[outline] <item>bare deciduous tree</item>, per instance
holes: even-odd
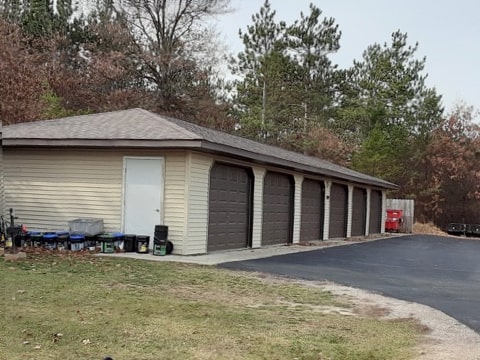
[[[163,99],[168,99],[172,97],[187,96],[198,86],[202,85],[210,69],[209,64],[204,62],[206,57],[205,49],[213,49],[210,45],[213,41],[211,28],[206,20],[210,17],[224,13],[228,11],[229,0],[179,0],[175,1],[161,0],[121,0],[116,7],[118,14],[125,19],[131,38],[132,43],[136,49],[132,55],[144,80],[146,87],[153,88],[158,91]]]

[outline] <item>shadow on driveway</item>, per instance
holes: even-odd
[[[314,281],[330,281],[349,286],[369,290],[387,296],[428,305],[446,313],[480,333],[480,241],[428,235],[409,235],[401,237],[329,248],[251,260],[223,263],[219,267],[231,269],[269,273],[292,278]]]

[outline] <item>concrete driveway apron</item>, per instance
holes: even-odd
[[[217,265],[224,268],[269,273],[288,277],[314,281],[330,281],[379,293],[387,296],[428,305],[446,313],[480,333],[480,240],[424,235],[408,235],[400,237],[336,247],[324,248],[316,250],[242,261],[224,263]]]

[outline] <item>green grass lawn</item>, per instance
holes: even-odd
[[[148,359],[409,359],[419,334],[418,326],[412,321],[389,321],[353,315],[347,302],[317,288],[304,286],[286,281],[266,279],[252,275],[197,265],[85,256],[81,257],[58,256],[45,254],[30,255],[26,260],[14,262],[1,262],[3,293],[0,339],[0,359],[101,359],[108,354],[115,360]]]

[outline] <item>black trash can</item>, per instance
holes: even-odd
[[[85,236],[84,248],[90,251],[95,251],[97,246],[97,240],[97,235],[88,234],[84,234]],[[98,246],[99,248],[100,246],[100,245]]]
[[[30,242],[30,234],[29,232],[25,232],[21,231],[15,235],[15,245],[17,248],[26,247]]]
[[[156,225],[154,234],[155,234],[154,238],[153,255],[158,255],[163,256],[167,254],[168,229],[168,227],[163,225]]]
[[[69,243],[70,235],[68,231],[58,231],[57,234],[57,244],[56,246],[58,250],[69,250]]]
[[[126,234],[124,237],[124,251],[127,252],[135,252],[136,250],[136,235],[132,234]]]
[[[16,247],[18,248],[22,247],[22,235],[20,234],[16,234],[18,235],[14,235],[14,242]]]
[[[123,251],[124,249],[124,245],[125,235],[121,232],[114,232],[112,234],[114,242],[114,249],[118,251]]]
[[[45,249],[54,250],[57,248],[57,233],[55,232],[47,232],[43,234],[43,245]]]
[[[35,231],[31,231],[30,233],[31,243],[33,247],[41,247],[43,243],[43,233],[41,232]]]
[[[70,236],[70,245],[71,251],[79,251],[84,249],[85,239],[85,235],[83,234],[73,234],[71,235]]]
[[[146,235],[137,235],[136,238],[136,252],[139,253],[148,253],[149,251],[149,245],[150,237]]]
[[[114,253],[115,250],[114,245],[114,238],[112,234],[110,233],[105,233],[98,235],[98,239],[101,243],[101,252],[104,253]]]
[[[154,235],[155,233],[155,238],[163,239],[167,240],[168,236],[168,226],[162,225],[156,225],[155,228]]]

